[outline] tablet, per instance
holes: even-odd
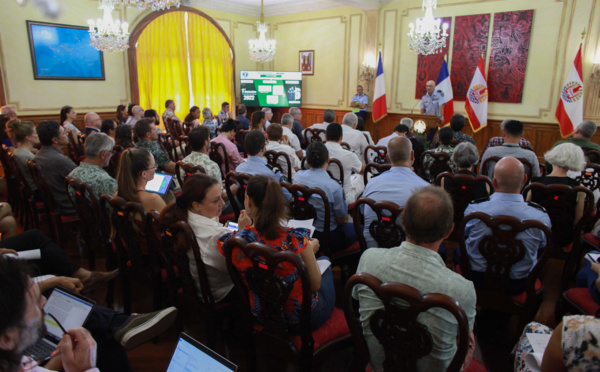
[[[237,366],[230,361],[226,359],[204,345],[200,343],[185,333],[181,333],[179,340],[170,362],[167,372],[209,371],[212,372],[233,372],[237,371]]]
[[[173,176],[171,175],[156,172],[153,179],[146,184],[145,191],[150,192],[156,193],[162,195],[164,195],[169,189]]]

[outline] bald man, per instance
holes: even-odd
[[[430,184],[415,174],[411,167],[415,159],[411,141],[407,138],[402,136],[398,136],[391,139],[387,144],[388,152],[387,157],[392,165],[391,169],[374,178],[369,181],[364,190],[362,197],[367,197],[377,201],[390,201],[396,203],[398,206],[403,207],[413,192]],[[365,218],[364,230],[363,232],[368,247],[377,247],[377,243],[371,236],[369,232],[369,225],[377,217],[370,207],[365,206],[364,214]]]
[[[94,112],[90,112],[85,115],[84,120],[85,125],[86,125],[85,129],[85,133],[86,139],[91,133],[101,132],[102,122],[102,120],[98,114]]]
[[[550,227],[551,225],[550,219],[544,208],[532,202],[525,202],[520,192],[522,186],[527,180],[523,165],[518,159],[509,156],[503,158],[495,165],[494,172],[493,185],[496,191],[489,197],[472,202],[465,211],[465,216],[473,212],[482,212],[491,216],[502,215],[512,216],[524,220],[532,219],[540,221]],[[511,282],[511,290],[515,295],[524,291],[526,278],[537,261],[537,250],[546,244],[545,235],[539,229],[529,229],[518,234],[517,239],[521,239],[526,248],[525,258],[513,266],[510,274]],[[476,220],[470,220],[465,227],[466,247],[471,258],[470,262],[473,272],[473,280],[476,286],[483,282],[483,275],[487,266],[486,260],[480,253],[478,249],[479,241],[486,236],[491,235],[491,231],[483,222]]]
[[[421,110],[421,114],[434,115],[444,120],[443,113],[444,111],[443,106],[444,106],[441,102],[442,97],[439,93],[435,91],[436,83],[432,80],[427,81],[425,86],[426,92],[424,96],[422,97],[420,106]]]

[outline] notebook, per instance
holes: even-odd
[[[52,314],[62,325],[67,330],[83,326],[96,302],[85,297],[61,287],[56,287],[48,299],[44,307],[44,314]],[[26,349],[25,354],[35,360],[43,359],[49,356],[57,347],[62,338],[63,333],[59,325],[49,316],[45,315],[44,319],[46,327],[46,332],[45,336],[27,350]]]
[[[153,179],[151,181],[147,182],[146,186],[145,191],[156,193],[162,195],[164,195],[169,189],[173,176],[171,175],[156,172]]]
[[[237,371],[237,366],[207,347],[186,334],[182,332],[177,345],[170,362],[167,372],[186,372],[199,371],[222,372]]]

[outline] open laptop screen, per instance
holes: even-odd
[[[163,196],[169,189],[170,184],[173,176],[161,173],[156,172],[153,179],[146,184],[145,190],[149,192],[157,193]]]
[[[94,305],[94,302],[73,292],[57,287],[49,297],[44,307],[44,313],[51,314],[56,317],[59,322],[68,330],[80,327],[84,324]],[[44,315],[48,335],[58,341],[62,339],[63,332],[51,317]]]
[[[185,333],[181,333],[179,340],[168,368],[166,372],[184,372],[199,371],[226,372],[237,371],[237,366],[202,344],[195,340]]]

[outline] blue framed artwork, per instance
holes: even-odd
[[[28,34],[33,67],[34,79],[39,80],[105,80],[103,54],[90,45],[89,29],[86,27],[29,21],[27,21]]]

